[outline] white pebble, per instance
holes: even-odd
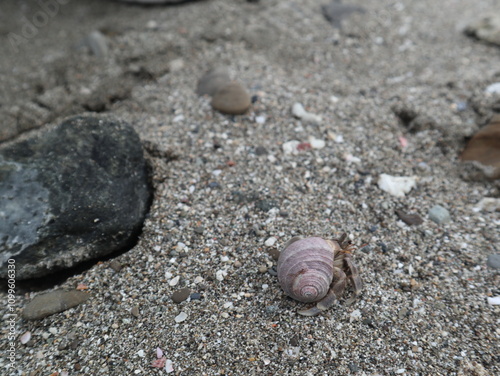
[[[271,362],[269,359],[265,358],[263,359],[264,365],[269,365]]]
[[[330,96],[330,101],[333,103],[337,103],[339,100],[339,98],[334,95]]]
[[[57,328],[53,327],[50,327],[48,330],[50,333],[56,335],[58,332]]]
[[[322,149],[326,146],[326,142],[324,140],[318,139],[311,137],[310,136],[309,141],[310,143],[312,148],[315,149]]]
[[[379,178],[378,183],[379,188],[388,193],[397,197],[404,197],[406,193],[410,192],[410,191],[416,184],[416,177],[397,177],[385,174],[381,174]]]
[[[144,349],[143,351],[142,349],[138,351],[137,354],[139,357],[144,357],[145,355]]]
[[[223,318],[228,318],[229,316],[230,315],[226,312],[222,312],[221,315]]]
[[[223,256],[220,257],[221,262],[228,262],[230,260],[228,256],[223,255]]]
[[[225,276],[227,276],[227,271],[225,270],[218,270],[216,273],[216,279],[219,281],[223,281]]]
[[[264,291],[268,289],[269,287],[269,285],[268,284],[264,284],[263,283],[262,288]]]
[[[178,276],[174,277],[171,281],[170,279],[169,285],[172,286],[176,286],[178,283],[180,279],[180,276]]]
[[[350,322],[357,320],[359,320],[361,317],[361,311],[359,309],[355,309],[350,315]]]
[[[203,281],[203,277],[199,276],[197,276],[196,278],[195,276],[194,283],[196,284],[201,283]]]
[[[31,338],[31,332],[29,331],[25,332],[20,338],[20,343],[22,344],[26,344]]]
[[[274,246],[275,242],[276,244],[277,239],[275,237],[271,237],[267,239],[264,244],[266,245],[264,246],[270,247]]]
[[[266,116],[260,115],[255,118],[256,123],[260,124],[264,124],[266,121]]]
[[[297,148],[300,143],[300,142],[296,140],[293,140],[283,143],[282,147],[285,155],[289,155],[292,154],[294,155],[298,153],[298,149]]]
[[[397,374],[402,374],[406,372],[406,369],[399,369],[394,372]]]
[[[488,86],[485,91],[486,93],[495,94],[500,94],[500,82],[496,82]]]
[[[174,320],[175,320],[176,323],[178,323],[182,322],[186,320],[188,316],[185,312],[181,312],[180,314],[176,316]]]
[[[162,356],[163,357],[164,354],[162,349],[158,347],[157,347],[156,351],[156,355],[159,360]]]
[[[497,296],[493,297],[488,297],[488,304],[491,305],[500,305],[500,296]]]
[[[214,176],[219,176],[222,172],[222,170],[213,170],[212,173]]]
[[[344,141],[343,135],[336,135],[334,141],[337,143],[343,143]]]
[[[174,372],[173,363],[170,359],[168,359],[166,360],[165,369],[166,373],[169,373]]]

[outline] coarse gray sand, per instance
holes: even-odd
[[[112,269],[110,260],[101,262],[53,287],[70,289],[84,283],[93,297],[82,305],[33,323],[17,319],[17,335],[30,331],[33,338],[24,346],[16,339],[16,369],[7,369],[7,325],[2,326],[0,373],[12,375],[53,375],[66,371],[70,375],[154,375],[167,373],[151,366],[159,346],[178,375],[494,375],[500,373],[500,307],[487,305],[487,297],[499,294],[500,273],[486,266],[487,256],[499,252],[499,213],[475,212],[477,201],[498,194],[493,183],[463,181],[458,156],[465,140],[483,125],[494,99],[483,92],[486,86],[500,80],[500,49],[463,36],[462,28],[483,13],[500,12],[497,0],[348,1],[367,10],[344,18],[341,31],[329,25],[320,11],[326,0],[200,1],[178,6],[142,7],[98,0],[68,3],[15,53],[7,38],[9,32],[21,33],[25,16],[33,15],[37,5],[9,0],[1,3],[0,64],[3,108],[21,104],[38,96],[41,86],[47,91],[63,86],[72,102],[94,90],[102,80],[128,72],[153,72],[135,83],[128,96],[107,104],[106,112],[130,122],[148,146],[153,175],[154,201],[137,246],[114,259],[124,267]],[[350,307],[343,300],[320,316],[307,318],[295,313],[305,306],[286,297],[271,272],[260,272],[277,264],[269,253],[295,235],[336,238],[345,230],[358,248],[354,255],[364,282],[362,296]],[[257,100],[246,115],[230,117],[211,110],[209,98],[196,96],[197,80],[213,66],[227,66],[232,77],[243,83]],[[382,173],[398,176],[418,176],[417,186],[402,199],[381,191],[375,182]],[[104,29],[109,40],[109,56],[101,60],[73,47],[90,32]],[[430,128],[411,133],[394,113],[395,106],[407,106],[432,119]],[[308,142],[310,137],[326,141],[326,147],[284,154],[282,144],[292,140]],[[295,101],[323,119],[320,124],[304,124],[290,113]],[[438,204],[450,211],[451,221],[440,226],[428,219],[428,210]],[[425,220],[420,226],[404,226],[394,212],[399,209],[417,213]],[[203,298],[174,304],[171,293],[186,286]],[[18,294],[15,306],[17,314],[37,292]],[[279,239],[272,248],[263,244],[271,235]],[[175,319],[183,312],[188,316],[182,323]],[[6,303],[0,309],[3,318],[8,314]],[[409,143],[402,149],[400,135]],[[170,282],[179,275],[177,286]]]

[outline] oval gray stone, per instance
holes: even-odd
[[[428,214],[430,219],[436,223],[439,224],[443,224],[449,222],[451,218],[450,217],[449,211],[445,208],[439,205],[436,205],[430,209]]]
[[[488,266],[494,269],[500,269],[500,254],[492,254],[488,256],[487,262],[487,266]]]
[[[7,278],[7,263],[10,258],[16,261],[16,276],[19,280],[43,276],[59,270],[71,267],[83,261],[96,258],[130,246],[140,233],[143,221],[148,210],[151,196],[148,180],[148,173],[139,137],[130,125],[112,118],[88,116],[78,116],[66,120],[50,131],[41,131],[34,137],[11,143],[0,148],[0,277]]]
[[[22,317],[27,320],[34,320],[41,319],[50,315],[61,312],[76,306],[86,301],[90,296],[90,294],[75,290],[72,291],[57,290],[37,296],[27,304],[22,313]]]

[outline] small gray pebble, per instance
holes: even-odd
[[[255,150],[255,154],[259,156],[266,155],[268,154],[268,152],[266,148],[262,146],[258,146]]]
[[[111,269],[112,269],[116,272],[120,272],[122,268],[122,267],[121,263],[116,260],[112,260],[109,265]]]
[[[85,38],[85,43],[89,48],[93,55],[102,58],[108,56],[108,44],[107,39],[101,32],[97,31],[93,31]]]
[[[445,208],[439,205],[436,205],[430,209],[428,214],[430,219],[436,223],[439,224],[443,224],[450,221],[450,216],[449,211]]]
[[[204,227],[200,226],[196,227],[193,229],[195,233],[200,234],[200,235],[203,234],[204,230]]]
[[[190,296],[190,298],[192,301],[195,300],[201,300],[202,297],[201,293],[192,293]]]
[[[500,254],[492,254],[488,256],[487,262],[487,266],[488,266],[494,269],[500,269]]]

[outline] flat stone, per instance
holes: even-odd
[[[401,210],[397,210],[396,213],[401,220],[405,223],[410,226],[415,225],[419,225],[423,223],[423,219],[417,214],[408,214]]]
[[[51,292],[37,296],[27,304],[22,313],[22,317],[27,320],[38,320],[53,314],[61,312],[76,306],[86,301],[90,296],[90,294],[76,290],[72,291],[56,290]]]
[[[184,289],[180,289],[174,292],[171,297],[173,302],[176,303],[181,303],[181,302],[186,300],[190,295],[191,294],[191,290],[188,288],[182,288]]]
[[[43,276],[113,252],[132,246],[140,232],[151,198],[147,169],[139,137],[130,125],[109,117],[78,116],[68,119],[49,131],[42,130],[28,139],[12,142],[0,148],[0,238],[0,277],[7,278],[7,259],[14,259],[16,263],[16,276],[19,280]]]
[[[216,110],[226,114],[237,115],[245,113],[249,108],[251,104],[251,98],[247,91],[239,82],[233,81],[217,91],[212,100],[211,105]]]
[[[439,224],[443,224],[449,222],[451,218],[450,217],[449,211],[445,208],[439,205],[436,205],[430,209],[428,214],[430,219],[436,223]]]
[[[488,266],[494,269],[500,269],[500,254],[492,254],[488,256],[487,262],[487,266]]]
[[[461,156],[461,161],[471,161],[480,165],[483,166],[482,170],[488,179],[500,179],[500,115],[495,115],[487,126],[484,127],[477,132],[468,143]]]
[[[197,89],[196,91],[198,95],[208,95],[212,96],[219,90],[230,83],[231,80],[226,68],[221,67],[217,67],[207,72],[202,76],[198,82]]]

